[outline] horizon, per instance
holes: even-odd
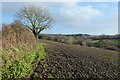
[[[2,3],[2,23],[9,24],[13,22],[16,18],[15,17],[16,12],[24,5],[28,6],[32,4],[32,5],[41,6],[48,8],[49,8],[50,12],[52,16],[55,20],[55,24],[52,25],[54,26],[50,29],[45,30],[40,33],[43,34],[81,34],[98,35],[103,35],[101,34],[109,35],[113,35],[118,34],[118,3],[116,2],[40,2],[42,3],[38,2],[31,3],[27,2],[4,2],[6,3]],[[9,10],[8,8],[9,6]]]
[[[70,33],[62,34],[56,33],[58,34],[54,33],[50,33],[50,34],[45,33],[41,33],[39,34],[51,35],[76,35],[81,34],[83,33],[71,33],[69,34]],[[113,36],[116,35],[120,35],[120,33],[116,34],[83,34],[84,35],[96,36],[105,35]],[[3,31],[1,30],[0,30],[1,33]]]
[[[112,36],[116,35],[120,35],[120,34],[97,34],[99,35],[95,34],[97,35],[87,34],[81,34],[83,35],[87,35],[94,36],[107,35]],[[78,33],[68,34],[54,34],[50,33],[52,34],[42,33],[40,34],[51,35],[79,35],[79,33],[77,34]]]

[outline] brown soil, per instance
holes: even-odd
[[[77,45],[69,44],[60,43],[52,41],[44,40],[40,40],[40,42],[43,42],[48,44],[48,45],[47,49],[46,47],[47,57],[44,64],[47,64],[48,66],[44,68],[44,69],[40,67],[41,63],[40,61],[38,65],[34,72],[38,73],[38,74],[37,78],[38,76],[39,78],[43,77],[47,78],[51,76],[51,77],[56,78],[117,78],[118,76],[118,52],[117,52],[110,50],[106,50],[97,48],[82,46],[82,47]],[[31,78],[33,76],[32,74]]]

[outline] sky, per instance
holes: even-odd
[[[34,5],[45,7],[49,9],[50,13],[54,19],[55,21],[51,29],[47,29],[41,32],[43,34],[89,34],[93,35],[110,34],[108,35],[118,34],[118,2],[36,2],[32,3],[28,2],[3,2],[2,5],[2,23],[9,24],[15,20],[16,18],[16,12],[20,10],[19,9],[25,5],[27,6]],[[1,3],[0,5],[1,7]]]

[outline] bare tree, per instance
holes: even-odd
[[[33,5],[29,6],[25,6],[22,8],[20,10],[17,14],[17,16],[22,22],[25,26],[30,28],[34,34],[37,39],[39,35],[42,30],[46,29],[51,27],[53,22],[53,18],[51,17],[48,9],[42,7],[38,7]]]

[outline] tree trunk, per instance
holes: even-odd
[[[39,33],[41,32],[35,32],[37,31],[33,30],[32,31],[36,39],[39,39]]]
[[[35,30],[32,30],[33,33],[36,38],[37,38],[37,35]]]
[[[39,34],[37,32],[35,37],[37,38],[35,39],[39,39]]]

